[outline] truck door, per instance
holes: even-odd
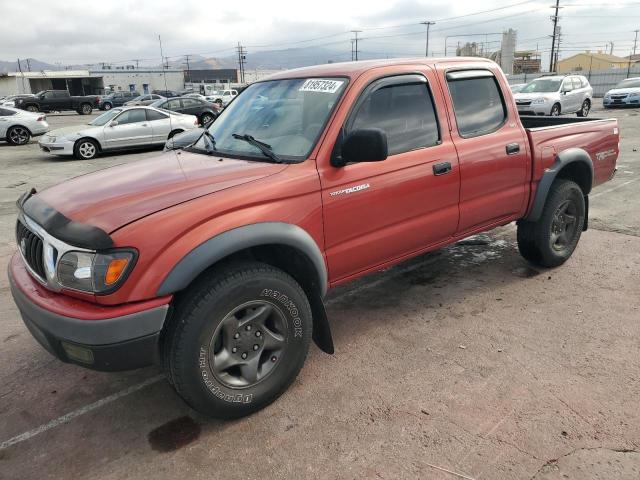
[[[450,96],[448,100],[452,117],[452,137],[459,157],[461,178],[460,201],[460,221],[457,233],[464,233],[485,226],[497,224],[517,214],[523,209],[526,198],[526,183],[529,177],[528,146],[526,137],[512,102],[507,103],[502,92],[509,88],[488,69],[447,70],[444,75]]]
[[[68,91],[54,91],[54,96],[53,96],[51,109],[60,111],[70,109],[71,107],[71,99]]]
[[[429,246],[450,238],[455,231],[458,221],[459,175],[457,157],[448,132],[441,94],[431,70],[416,75],[414,67],[410,73],[380,78],[381,73],[374,70],[357,80],[362,89],[357,99],[336,128],[342,126],[331,155],[339,156],[341,141],[351,132],[358,129],[375,128],[381,129],[386,133],[388,145],[388,159],[373,163],[355,163],[340,167],[327,164],[320,168],[327,258],[331,282],[344,280],[359,273],[422,251]]]

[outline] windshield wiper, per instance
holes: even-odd
[[[232,133],[233,138],[244,141],[257,148],[267,157],[271,159],[274,163],[283,163],[284,160],[274,153],[271,146],[254,138],[254,137],[248,134],[242,134]]]

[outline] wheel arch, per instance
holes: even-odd
[[[280,222],[264,222],[236,228],[210,238],[193,249],[175,265],[164,279],[156,293],[159,296],[178,293],[220,264],[236,260],[251,259],[263,262],[285,271],[299,283],[307,295],[310,303],[313,315],[313,339],[320,349],[328,353],[333,353],[334,349],[328,321],[323,301],[328,286],[328,275],[324,258],[317,244],[307,232],[296,225]]]
[[[578,148],[572,148],[564,151],[557,155],[556,159],[552,167],[546,170],[541,179],[538,185],[532,207],[525,220],[536,222],[540,217],[552,184],[555,180],[560,178],[574,181],[580,186],[586,201],[591,190],[594,174],[593,163],[589,155],[585,150]]]
[[[97,145],[100,152],[103,150],[102,144],[100,142],[97,138],[89,136],[83,136],[74,141],[74,149],[75,149],[79,142],[83,140],[90,140],[94,141]]]
[[[29,127],[23,124],[19,123],[14,123],[7,127],[6,131],[9,132],[9,130],[16,127],[20,127],[26,129],[32,137],[32,135],[33,135]]]

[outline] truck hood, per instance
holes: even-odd
[[[40,199],[71,220],[97,227],[109,233],[140,218],[193,199],[275,174],[285,169],[287,165],[232,159],[181,151],[164,153],[159,156],[86,174],[49,188],[37,194]]]

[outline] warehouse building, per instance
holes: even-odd
[[[106,68],[99,70],[72,70],[29,72],[12,72],[0,74],[0,95],[11,95],[25,93],[36,93],[40,91],[54,89],[67,90],[73,95],[83,95],[102,94],[108,91],[137,91],[141,93],[149,92],[153,90],[180,90],[184,88],[183,70],[173,69],[138,69],[132,68],[112,69]]]

